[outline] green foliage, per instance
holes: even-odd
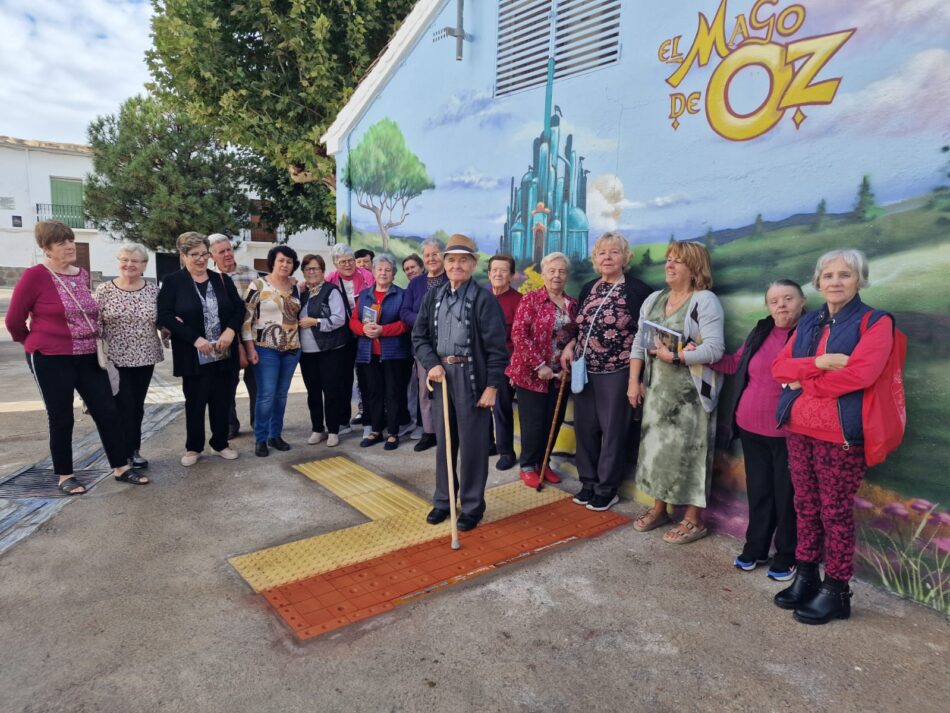
[[[761,213],[756,215],[752,236],[755,237],[761,237],[765,234],[764,226],[764,222]]]
[[[712,228],[708,227],[703,239],[703,244],[706,248],[708,252],[712,252],[715,246],[715,239]]]
[[[352,244],[353,235],[354,231],[354,227],[350,218],[345,212],[341,212],[336,225],[336,242],[341,243]]]
[[[641,261],[641,265],[645,267],[653,266],[654,262],[651,256],[650,248],[646,248],[642,256]]]
[[[406,217],[408,203],[427,189],[434,188],[434,184],[421,160],[407,147],[402,132],[393,120],[386,118],[371,126],[358,144],[349,154],[343,174],[344,184],[353,190],[358,204],[373,213],[378,224],[384,252],[389,250],[389,229],[402,224]],[[394,214],[398,208],[399,215]]]
[[[857,197],[852,215],[854,219],[859,222],[869,222],[883,215],[883,211],[875,202],[875,197],[870,183],[870,179],[868,175],[864,175],[861,183],[859,187]]]
[[[324,184],[315,182],[297,183],[289,180],[287,172],[278,168],[264,157],[252,151],[245,149],[238,152],[244,181],[252,193],[261,199],[261,221],[272,226],[283,226],[286,236],[308,228],[334,229],[332,218],[335,212],[335,194]]]
[[[88,128],[88,137],[93,153],[93,173],[88,176],[85,187],[85,206],[88,216],[96,226],[117,237],[158,250],[173,250],[178,235],[189,230],[205,233],[220,232],[232,235],[246,225],[249,205],[233,162],[234,157],[212,138],[206,129],[195,124],[186,114],[165,111],[155,99],[138,96],[125,101],[117,114],[97,118]]]
[[[816,208],[815,218],[812,227],[812,232],[820,232],[824,227],[827,220],[827,205],[826,201],[823,197]]]

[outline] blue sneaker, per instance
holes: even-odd
[[[784,582],[793,579],[795,575],[795,566],[780,566],[776,567],[774,566],[770,567],[767,572],[767,577],[772,580],[779,582]]]
[[[760,565],[767,563],[768,559],[753,559],[747,560],[743,558],[743,554],[735,558],[734,565],[736,568],[744,571],[753,571]]]

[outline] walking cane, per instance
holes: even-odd
[[[456,517],[455,478],[453,465],[450,424],[448,408],[448,393],[446,375],[443,375],[442,381],[443,415],[445,438],[445,446],[450,508],[451,534],[451,549],[456,550],[460,549],[459,537]],[[434,388],[427,378],[427,388],[431,392]]]
[[[558,416],[561,406],[567,381],[564,372],[562,371],[554,415],[549,433],[546,449],[541,468],[539,482],[536,488],[537,493],[542,491],[544,484],[544,474],[548,464],[554,443],[554,438],[557,427]]]

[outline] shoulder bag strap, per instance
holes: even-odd
[[[588,347],[589,341],[596,319],[607,300],[620,283],[616,282],[611,288],[598,307],[593,317],[584,342],[583,353],[579,356],[583,357],[586,356],[586,352]],[[590,293],[592,293],[594,288],[592,288]]]
[[[97,335],[99,334],[99,330],[93,326],[86,311],[67,285],[60,278],[57,273],[50,268],[44,263],[42,263],[49,272],[53,279],[57,281],[64,291],[68,294],[79,309],[83,316],[90,330]]]

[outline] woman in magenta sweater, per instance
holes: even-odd
[[[722,412],[728,423],[729,440],[740,437],[744,459],[749,513],[745,545],[733,564],[743,571],[753,571],[758,565],[767,563],[774,535],[775,553],[767,574],[774,581],[787,581],[794,576],[796,524],[785,431],[775,425],[775,414],[782,388],[771,376],[771,366],[803,314],[805,297],[800,284],[783,278],[774,282],[767,288],[765,301],[770,315],[759,321],[735,354],[727,355],[709,366],[716,371],[737,376],[732,402]]]
[[[74,392],[78,392],[85,403],[96,425],[110,465],[117,480],[135,484],[146,484],[149,478],[130,469],[122,425],[106,371],[98,365],[96,339],[98,332],[99,308],[90,290],[88,272],[76,265],[75,237],[71,228],[59,221],[41,221],[34,226],[36,242],[46,256],[46,261],[24,271],[13,292],[5,321],[7,329],[15,341],[23,344],[31,370],[42,394],[48,417],[51,455],[59,489],[68,496],[86,493],[86,488],[74,477],[72,457],[73,405]]]

